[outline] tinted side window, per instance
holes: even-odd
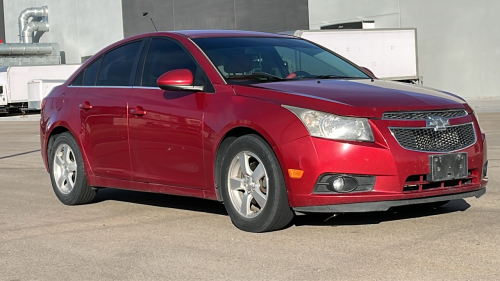
[[[188,69],[193,73],[194,81],[194,85],[205,85],[206,81],[206,76],[202,70],[186,50],[177,43],[166,39],[153,39],[150,46],[145,62],[142,79],[142,86],[156,87],[157,85],[156,80],[163,74],[168,71],[178,69]]]
[[[107,53],[104,57],[97,80],[97,86],[129,86],[131,73],[133,66],[133,64],[141,42],[137,41],[117,48]]]
[[[94,86],[96,81],[97,74],[102,60],[102,57],[101,57],[86,68],[84,80],[83,86]]]
[[[84,69],[73,81],[71,84],[73,86],[82,86],[83,84],[83,82],[85,71]]]

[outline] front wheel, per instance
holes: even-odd
[[[235,140],[230,146],[223,160],[221,172],[221,190],[225,207],[234,225],[242,230],[252,232],[264,232],[276,230],[286,227],[293,218],[294,214],[289,205],[286,187],[280,165],[273,151],[263,139],[255,135],[246,135]]]
[[[56,195],[61,202],[67,205],[72,205],[85,204],[91,202],[96,196],[97,190],[89,186],[87,183],[86,175],[80,151],[78,146],[75,140],[71,134],[66,132],[58,135],[52,146],[48,151],[50,173],[53,189]]]

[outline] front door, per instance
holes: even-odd
[[[205,189],[205,180],[203,158],[202,129],[204,100],[206,93],[183,91],[166,91],[157,87],[156,80],[165,72],[175,69],[189,69],[203,83],[207,82],[202,77],[206,77],[200,67],[183,47],[173,40],[157,38],[151,41],[144,63],[144,70],[138,69],[142,75],[132,93],[129,102],[129,121],[130,147],[132,170],[132,179],[136,181],[169,185],[172,186]]]

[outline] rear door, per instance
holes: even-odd
[[[156,80],[165,72],[176,69],[188,69],[192,72],[195,79],[194,85],[204,85],[208,83],[208,79],[202,69],[181,44],[167,38],[153,38],[143,54],[144,60],[141,60],[135,87],[129,101],[130,111],[129,122],[130,146],[133,180],[143,182],[163,184],[174,186],[204,189],[205,183],[202,136],[202,120],[205,97],[206,93],[189,91],[166,91],[157,87]]]
[[[78,116],[80,124],[80,137],[92,170],[96,176],[129,180],[131,170],[128,139],[128,130],[127,126],[128,116],[128,100],[132,87],[131,79],[133,70],[137,64],[139,51],[143,43],[142,41],[134,41],[120,46],[106,53],[85,69],[82,77],[77,77],[76,81],[80,80],[82,84],[77,95]]]

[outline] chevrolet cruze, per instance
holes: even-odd
[[[117,188],[204,198],[223,202],[234,225],[245,231],[262,232],[280,229],[290,224],[296,212],[306,213],[319,212],[331,213],[381,211],[404,205],[437,206],[450,200],[484,195],[487,182],[486,140],[473,111],[462,98],[452,94],[419,86],[379,80],[369,71],[314,43],[291,36],[241,31],[176,31],[144,34],[122,40],[97,53],[61,86],[54,89],[42,103],[41,122],[41,151],[55,193],[62,203],[72,205],[90,203],[100,188]]]

